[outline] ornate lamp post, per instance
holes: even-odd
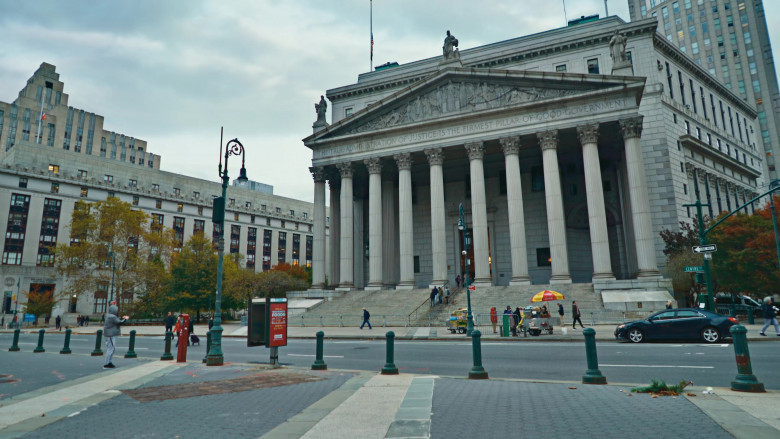
[[[469,281],[469,263],[468,252],[470,245],[470,238],[467,226],[465,221],[465,217],[462,202],[459,205],[459,212],[458,229],[462,231],[463,235],[463,247],[462,254],[465,259],[465,270],[463,283],[467,289],[468,322],[466,335],[471,336],[474,329],[473,324],[473,319],[470,296]]]
[[[114,295],[115,272],[115,255],[112,250],[111,247],[108,252],[108,256],[111,260],[112,270],[112,276],[110,286],[110,293],[109,304],[113,301]]]
[[[245,151],[243,146],[236,138],[228,142],[225,147],[224,160],[225,164],[223,170],[222,163],[222,152],[220,148],[220,161],[218,169],[218,173],[222,180],[222,196],[214,199],[212,222],[219,225],[219,238],[217,247],[218,253],[218,260],[216,294],[214,312],[214,322],[211,332],[211,347],[208,353],[206,362],[208,366],[221,366],[225,362],[221,348],[221,337],[223,329],[221,325],[221,306],[223,271],[225,202],[229,182],[228,171],[228,158],[232,155],[242,155],[242,164],[238,181],[243,182],[247,181],[245,165]]]

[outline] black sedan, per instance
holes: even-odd
[[[699,339],[709,343],[714,343],[724,338],[731,338],[729,328],[738,322],[735,318],[724,316],[701,309],[691,308],[680,308],[657,312],[644,319],[619,325],[615,331],[615,337],[620,340],[627,340],[634,343],[638,343],[648,340]]]

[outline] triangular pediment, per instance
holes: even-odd
[[[305,139],[306,144],[330,138],[370,133],[398,128],[426,122],[466,116],[475,113],[502,110],[589,95],[603,91],[625,92],[633,88],[639,102],[644,85],[644,78],[631,77],[526,71],[458,68],[436,73],[412,86],[408,87],[385,98]]]

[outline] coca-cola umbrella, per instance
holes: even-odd
[[[536,303],[536,302],[553,301],[561,300],[566,299],[564,295],[558,292],[550,290],[543,290],[536,294],[532,297],[531,302]]]

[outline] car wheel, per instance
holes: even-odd
[[[701,332],[701,337],[705,342],[710,343],[714,343],[720,340],[720,335],[717,329],[713,327],[705,327]]]
[[[636,328],[633,328],[628,331],[628,340],[634,343],[639,343],[645,340],[644,334],[641,330]]]
[[[466,329],[464,328],[458,328],[458,333],[460,334],[464,334],[466,333]]]

